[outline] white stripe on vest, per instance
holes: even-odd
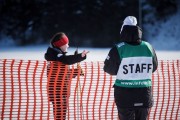
[[[118,73],[117,74],[117,78],[115,79],[122,80],[138,80],[151,79],[152,75],[153,66],[152,61],[152,57],[130,57],[126,58],[123,58],[119,67]]]

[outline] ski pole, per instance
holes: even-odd
[[[76,90],[77,90],[77,100],[78,102],[77,101],[78,105],[77,103],[78,107],[79,109],[79,102],[78,104],[79,100],[79,94],[78,94],[79,92],[81,97],[81,85],[79,79],[79,75],[78,77],[78,81],[77,79],[78,85],[78,86]],[[80,63],[77,63],[77,68],[80,69],[80,73],[81,71],[80,76],[84,76],[84,73],[80,65]],[[83,120],[85,120],[84,117],[83,104],[81,105],[82,109],[81,107],[82,110]],[[78,48],[77,46],[75,53],[73,54],[78,54]]]

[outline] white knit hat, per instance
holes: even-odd
[[[136,17],[132,16],[128,16],[124,19],[122,27],[121,26],[120,34],[122,30],[124,25],[128,25],[135,26],[137,25],[137,21]]]

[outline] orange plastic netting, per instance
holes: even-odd
[[[57,119],[80,120],[114,120],[118,119],[117,114],[117,110],[114,101],[114,92],[112,87],[114,83],[115,77],[109,75],[103,71],[103,67],[104,63],[99,61],[95,62],[80,62],[81,69],[77,69],[80,67],[76,64],[69,66],[63,65],[57,62],[50,62],[48,63],[45,61],[4,59],[0,59],[0,109],[1,119],[32,119],[41,120],[48,119],[52,120],[56,118]],[[180,119],[180,60],[161,60],[158,67],[157,71],[153,75],[153,85],[154,105],[151,109],[149,119],[154,120],[176,120]]]

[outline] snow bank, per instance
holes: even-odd
[[[45,53],[48,46],[49,45],[43,45],[39,46],[32,46],[20,47],[16,47],[6,48],[8,47],[1,48],[0,53],[0,59],[17,59],[34,60],[44,60],[44,53]],[[81,51],[86,50],[91,51],[88,54],[86,61],[103,61],[105,60],[108,53],[110,49],[111,48],[79,48],[79,52],[83,52]],[[158,60],[159,59],[170,59],[168,60],[175,59],[180,59],[180,51],[157,51]],[[74,54],[74,51],[77,49],[75,48],[69,48],[68,50],[68,54]]]

